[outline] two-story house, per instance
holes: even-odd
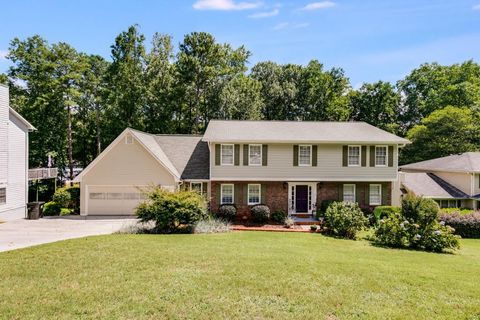
[[[474,209],[480,209],[480,152],[467,152],[410,164],[406,165],[400,167],[399,180],[398,182],[400,190],[436,200],[441,207],[462,207]]]
[[[9,92],[8,87],[0,84],[0,220],[8,220],[25,217],[26,211],[26,204],[28,200],[28,133],[36,129],[19,114],[9,106]]]
[[[391,204],[393,182],[397,181],[398,149],[409,141],[362,122],[245,121],[224,121],[212,120],[203,136],[165,135],[154,135],[127,129],[96,159],[74,180],[81,183],[81,214],[132,214],[134,208],[142,198],[141,188],[153,184],[173,190],[180,188],[194,189],[206,194],[210,202],[210,208],[214,212],[223,204],[236,204],[239,219],[248,218],[251,205],[266,204],[274,211],[278,210],[301,215],[314,213],[316,207],[323,201],[339,200],[357,202],[365,208]]]

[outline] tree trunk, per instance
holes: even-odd
[[[72,130],[72,121],[71,110],[71,106],[68,106],[67,109],[68,132],[67,131],[68,147],[68,154],[69,174],[69,179],[73,181],[73,151]]]
[[[101,151],[101,134],[100,123],[100,119],[98,107],[96,109],[96,138],[97,152],[97,156],[100,155]]]

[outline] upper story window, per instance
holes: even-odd
[[[371,184],[369,188],[369,204],[372,205],[381,205],[382,191],[381,185],[379,184]]]
[[[6,202],[6,188],[0,188],[0,204],[5,204]]]
[[[234,202],[234,185],[232,184],[222,184],[221,187],[221,204],[233,204]]]
[[[299,145],[299,158],[298,160],[299,166],[311,166],[312,154],[312,146],[310,145]]]
[[[262,145],[260,144],[250,144],[248,149],[249,155],[249,165],[253,166],[257,166],[262,165]]]
[[[387,146],[375,146],[375,166],[387,166],[388,161],[387,156],[388,158]]]
[[[261,201],[261,185],[259,184],[248,184],[248,204],[251,205],[259,204]]]
[[[360,165],[361,151],[361,147],[359,146],[348,146],[348,166],[358,166]]]
[[[233,165],[234,163],[234,145],[232,144],[222,144],[221,147],[221,165]]]
[[[343,187],[343,201],[346,202],[355,202],[356,197],[355,192],[356,192],[355,188],[355,184],[344,184]]]

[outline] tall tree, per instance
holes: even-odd
[[[407,137],[412,143],[403,149],[401,155],[401,163],[408,163],[426,160],[458,153],[480,150],[480,116],[467,108],[460,108],[449,106],[433,112],[418,124],[408,131]]]
[[[397,133],[399,126],[397,122],[398,115],[400,111],[400,106],[401,100],[399,94],[391,84],[387,82],[379,81],[371,84],[365,83],[357,90],[351,92],[350,97],[350,103],[352,111],[351,119],[357,121],[364,121],[370,124],[393,133]]]
[[[261,117],[261,111],[263,104],[260,93],[261,85],[258,81],[241,74],[228,82],[222,89],[220,96],[220,103],[219,118],[224,119],[247,120],[259,120]]]
[[[0,73],[0,84],[8,85],[8,76],[6,74]]]
[[[115,44],[111,46],[112,60],[107,73],[109,114],[110,120],[109,131],[105,133],[111,140],[127,127],[130,127],[142,130],[144,127],[144,119],[143,114],[145,106],[146,94],[145,77],[146,55],[144,43],[145,37],[140,33],[137,25],[133,25],[116,37]]]

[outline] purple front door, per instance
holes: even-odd
[[[295,199],[295,204],[296,208],[295,209],[296,213],[308,213],[308,186],[306,185],[298,185],[296,186]]]

